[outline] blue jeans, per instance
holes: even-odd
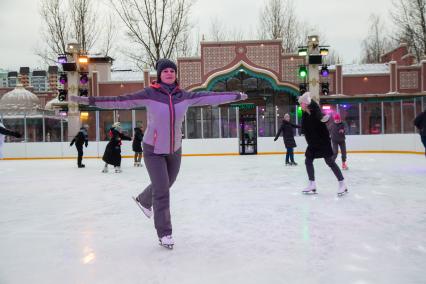
[[[285,148],[287,149],[286,158],[286,164],[290,162],[291,160],[291,162],[295,162],[294,159],[294,148]]]

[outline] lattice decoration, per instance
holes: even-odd
[[[416,71],[406,71],[404,72],[400,72],[400,89],[417,89],[419,85],[418,78],[418,72]]]
[[[222,68],[229,64],[233,61],[236,56],[235,46],[226,46],[222,47],[203,47],[204,56],[203,54],[204,66],[204,74],[207,74],[214,70]]]
[[[298,77],[299,66],[303,64],[304,64],[304,60],[300,58],[298,59],[292,59],[288,58],[290,59],[284,59],[282,62],[282,80],[296,84],[297,84],[303,81]]]
[[[247,46],[247,58],[254,63],[259,66],[261,66],[279,73],[279,61],[280,51],[279,46],[275,45],[257,45],[255,46]]]
[[[182,88],[185,88],[192,85],[199,84],[200,84],[202,80],[201,77],[201,62],[181,62],[179,65],[179,73],[180,71],[179,78],[179,82]]]

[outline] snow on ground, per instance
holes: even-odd
[[[424,266],[426,262],[426,159],[421,155],[349,154],[349,171],[344,172],[350,193],[342,198],[336,198],[337,182],[323,160],[315,160],[319,195],[307,196],[300,193],[307,181],[302,155],[296,155],[297,167],[285,167],[282,155],[260,156],[183,157],[181,172],[172,190],[172,218],[176,245],[172,251],[159,247],[152,221],[144,217],[131,198],[142,190],[149,182],[145,168],[133,168],[131,159],[123,159],[123,173],[101,174],[102,164],[98,159],[85,160],[86,169],[78,169],[73,160],[54,160],[0,161],[0,283],[285,283],[425,283]]]

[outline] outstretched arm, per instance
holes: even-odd
[[[247,99],[247,95],[243,93],[231,92],[193,92],[189,94],[189,98],[190,106],[217,105],[236,101],[243,100]]]
[[[145,90],[138,91],[134,93],[124,95],[116,96],[110,96],[92,97],[94,96],[87,97],[83,97],[71,96],[71,101],[73,101],[83,105],[93,106],[104,109],[129,109],[142,106],[147,106],[149,101],[149,93]]]
[[[297,125],[297,124],[290,123],[293,128],[301,128],[301,125]]]
[[[13,136],[17,138],[20,138],[21,136],[21,134],[17,132],[10,130],[4,127],[0,126],[0,134],[1,134],[9,136]]]
[[[276,135],[275,136],[274,141],[276,141],[279,137],[282,131],[282,126],[281,126],[278,131]]]

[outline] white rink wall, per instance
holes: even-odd
[[[355,135],[347,136],[347,148],[349,152],[356,151],[381,151],[412,152],[425,153],[418,134],[389,134],[387,135]],[[75,147],[70,147],[68,142],[42,142],[38,143],[5,143],[3,149],[3,154],[5,159],[24,158],[65,158],[76,157],[77,153]],[[183,154],[199,155],[206,154],[238,154],[238,140],[235,138],[224,138],[220,139],[183,139]],[[281,153],[285,151],[282,139],[282,137],[274,143],[273,137],[260,137],[258,140],[258,153]],[[104,151],[107,143],[105,140],[101,142],[89,142],[89,146],[84,149],[84,157],[102,157]],[[306,142],[303,136],[295,137],[298,146],[295,150],[296,153],[304,152],[306,146]],[[123,141],[122,152],[122,156],[132,156],[131,141]]]

